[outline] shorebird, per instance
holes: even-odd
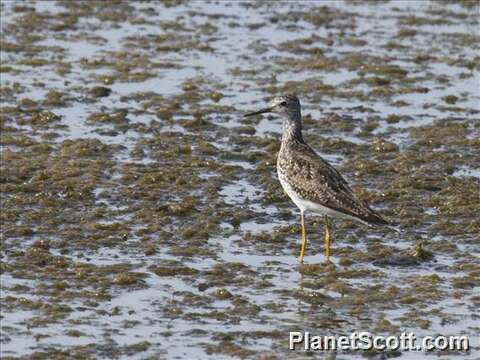
[[[332,236],[332,227],[331,218],[341,218],[352,219],[369,226],[378,225],[388,226],[389,222],[383,218],[355,195],[346,181],[338,171],[312,149],[304,140],[302,134],[302,122],[300,102],[295,95],[282,95],[274,98],[270,106],[261,110],[245,114],[245,117],[266,113],[275,113],[283,117],[283,132],[280,150],[277,159],[277,174],[282,187],[289,197],[300,210],[301,224],[301,245],[299,262],[303,264],[304,257],[307,244],[307,237],[305,227],[305,213],[309,212],[317,216],[323,216],[325,221],[325,255],[327,262],[330,261]]]

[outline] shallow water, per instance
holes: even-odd
[[[2,2],[2,45],[1,60],[2,132],[1,357],[51,358],[255,358],[259,359],[329,357],[338,359],[393,356],[411,360],[427,355],[415,353],[309,353],[288,351],[288,331],[306,331],[320,335],[366,331],[385,335],[411,331],[418,335],[470,335],[471,349],[468,353],[450,353],[446,356],[473,359],[480,357],[479,329],[480,213],[479,7],[473,3],[405,2],[234,3],[226,2],[130,3]],[[272,96],[288,91],[297,93],[303,105],[305,139],[347,177],[360,197],[401,226],[401,235],[337,220],[332,265],[323,265],[323,221],[307,216],[309,243],[305,266],[298,266],[299,220],[296,209],[279,187],[274,164],[282,126],[278,117],[243,118],[241,114],[264,106]]]

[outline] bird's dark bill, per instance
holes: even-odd
[[[264,108],[266,109],[261,109],[261,110],[245,114],[244,117],[248,117],[261,114],[263,113],[267,113],[272,111],[271,108]]]

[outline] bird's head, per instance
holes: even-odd
[[[253,112],[243,115],[246,117],[252,116],[264,113],[275,113],[284,116],[288,118],[300,118],[300,103],[297,96],[288,94],[275,97],[272,101],[269,107]]]

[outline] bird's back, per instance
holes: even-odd
[[[369,208],[367,204],[357,198],[345,180],[338,171],[322,158],[309,146],[303,140],[295,139],[286,139],[282,144],[277,161],[277,167],[278,173],[283,185],[288,184],[289,188],[287,192],[292,198],[292,192],[300,199],[317,204],[321,206],[368,224],[375,225],[388,225],[388,222],[373,210]]]

